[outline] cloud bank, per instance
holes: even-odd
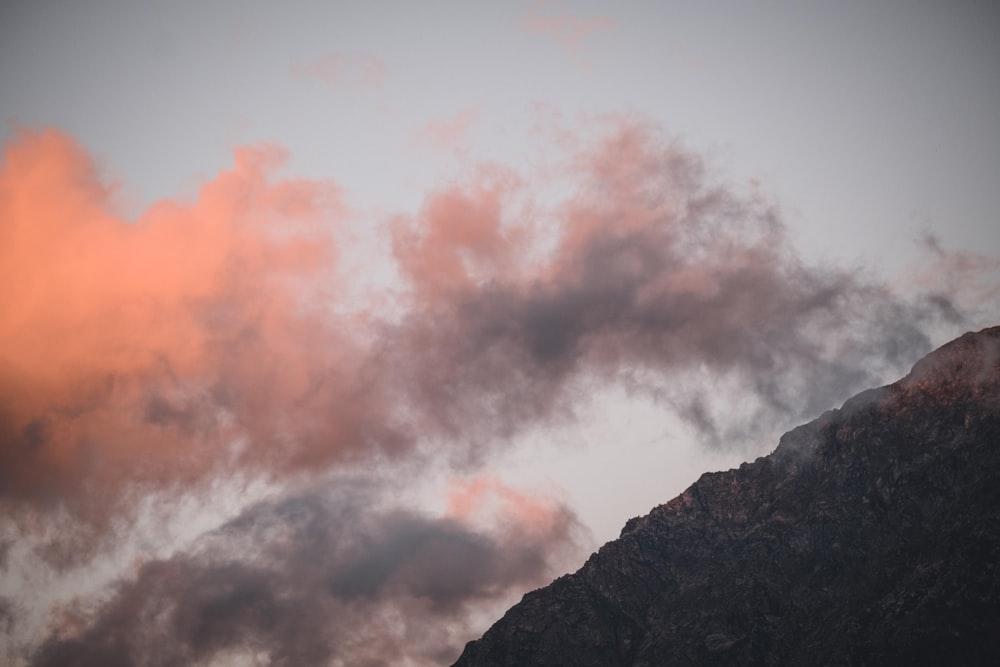
[[[338,242],[352,216],[335,184],[281,177],[282,152],[269,146],[239,150],[233,167],[205,183],[193,201],[160,201],[132,221],[116,214],[115,194],[81,146],[55,130],[23,133],[5,147],[0,180],[0,503],[4,511],[0,561],[18,535],[44,536],[57,516],[77,526],[72,538],[37,537],[43,569],[80,572],[96,566],[136,518],[136,498],[188,497],[220,479],[263,479],[280,490],[178,552],[148,554],[101,597],[63,604],[40,637],[25,637],[15,618],[28,599],[0,599],[0,632],[19,637],[16,658],[38,665],[208,664],[222,658],[260,664],[433,664],[453,657],[472,634],[477,611],[552,577],[579,544],[581,527],[569,508],[480,475],[496,451],[530,429],[575,418],[595,389],[613,382],[649,395],[692,426],[706,447],[760,448],[759,439],[902,371],[931,347],[932,332],[943,322],[960,322],[966,309],[947,288],[909,298],[853,270],[805,264],[791,245],[776,204],[717,179],[703,162],[640,121],[614,116],[595,134],[570,143],[553,169],[560,179],[554,198],[537,175],[491,164],[428,195],[422,209],[386,219],[383,261],[396,270],[391,312],[361,308],[337,259],[349,247]],[[396,491],[441,465],[473,480],[456,483],[447,510],[438,515],[400,505]],[[400,471],[362,490],[330,474],[375,468]],[[941,272],[990,272],[990,260],[953,259],[939,247]]]

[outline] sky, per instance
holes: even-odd
[[[631,518],[673,498],[704,472],[729,468],[772,451],[781,433],[840,404],[858,390],[896,380],[922,355],[959,334],[1000,322],[1000,13],[986,2],[461,2],[4,2],[0,18],[0,663],[16,665],[447,665],[524,593],[578,567]]]

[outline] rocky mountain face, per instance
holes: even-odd
[[[454,667],[741,665],[1000,665],[1000,326],[961,336],[917,363],[907,377],[889,386],[864,392],[812,422],[786,433],[773,453],[733,470],[704,475],[679,497],[626,524],[619,539],[604,545],[580,570],[526,596],[477,641],[470,642]]]

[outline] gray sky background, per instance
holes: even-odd
[[[234,149],[266,142],[288,151],[280,176],[336,183],[347,207],[337,223],[339,280],[352,298],[336,307],[395,322],[380,339],[390,351],[370,368],[379,390],[406,403],[421,431],[400,434],[408,454],[324,460],[310,474],[219,476],[194,506],[187,495],[158,518],[148,513],[123,519],[124,545],[67,568],[31,565],[33,549],[56,543],[11,519],[0,560],[0,632],[10,617],[8,658],[35,665],[56,659],[61,642],[83,637],[106,650],[98,631],[135,601],[104,588],[119,575],[134,583],[136,595],[215,572],[185,550],[229,562],[212,531],[244,515],[279,517],[292,505],[316,520],[349,521],[358,534],[329,567],[349,578],[357,552],[397,573],[389,545],[449,544],[456,554],[493,563],[490,548],[510,539],[559,551],[562,560],[527,566],[534,552],[468,575],[473,599],[425,594],[417,575],[399,575],[367,598],[382,613],[429,614],[438,628],[422,644],[384,619],[384,652],[334,636],[341,649],[316,660],[424,665],[454,659],[454,649],[483,630],[495,610],[615,536],[625,521],[678,494],[700,474],[764,454],[810,410],[837,406],[859,382],[892,381],[914,361],[921,344],[887,353],[886,340],[938,344],[966,330],[996,324],[1000,243],[1000,12],[989,2],[423,2],[91,2],[5,2],[0,10],[0,132],[8,146],[26,131],[52,127],[75,139],[95,160],[119,216],[135,220],[159,200],[193,202],[201,187],[232,166]],[[549,288],[530,291],[500,280],[459,305],[433,296],[434,253],[409,265],[397,239],[400,219],[432,227],[434,195],[475,182],[483,170],[516,172],[525,216],[576,191],[577,163],[617,124],[636,125],[704,165],[705,179],[748,201],[765,201],[783,225],[777,255],[731,231],[743,214],[720,205],[705,237],[678,232],[646,260],[648,276],[679,281],[671,269],[691,242],[707,254],[706,271],[751,290],[733,292],[734,309],[757,293],[774,293],[774,302],[757,310],[790,317],[834,288],[847,295],[831,311],[829,347],[809,353],[826,320],[812,315],[795,334],[776,334],[750,313],[691,332],[644,309],[577,316],[573,303],[599,304],[616,289],[595,252],[612,242],[597,233],[552,266]],[[484,337],[535,360],[509,376],[479,365]],[[538,314],[562,308],[566,351],[532,346]],[[348,627],[360,617],[352,597],[334,585],[336,602],[298,604],[295,614],[332,614]],[[764,356],[725,351],[713,341],[745,331],[782,340]],[[75,517],[71,499],[61,512],[8,499],[11,516],[33,511],[52,527]],[[732,255],[774,260],[775,275],[741,274],[727,262]],[[287,639],[280,628],[256,654],[259,663],[306,660],[274,649]],[[485,398],[430,395],[437,377],[477,389]],[[193,648],[176,660],[240,659],[183,637]],[[367,478],[373,500],[329,480]],[[323,543],[297,541],[290,563],[334,540],[321,531]],[[465,534],[468,512],[486,515],[485,534]],[[285,601],[309,587],[283,572]],[[229,569],[233,578],[257,591],[256,574]],[[599,189],[570,197],[600,209]],[[678,318],[710,317],[677,301]],[[928,295],[947,298],[947,306],[931,316]],[[854,377],[836,359],[869,365]],[[139,561],[165,563],[160,570],[136,570]],[[816,396],[796,403],[798,382]],[[29,589],[41,587],[41,602],[26,603]],[[533,223],[544,237],[547,217]]]

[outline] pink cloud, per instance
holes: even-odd
[[[303,63],[294,63],[291,67],[292,75],[298,78],[317,80],[331,87],[351,86],[381,88],[386,78],[386,65],[381,59],[369,56],[356,56],[339,53],[332,53],[315,60]]]
[[[460,150],[463,146],[469,131],[482,117],[482,109],[478,107],[473,107],[461,111],[451,118],[444,120],[430,120],[418,131],[418,141],[425,144],[441,150]]]
[[[519,24],[521,29],[528,32],[545,34],[558,43],[572,51],[578,51],[584,41],[600,30],[605,30],[615,27],[615,20],[608,16],[601,16],[582,18],[563,12],[551,15],[542,15],[541,11],[546,4],[545,0],[538,0],[530,8]]]
[[[269,468],[319,461],[301,446],[310,441],[328,453],[364,419],[364,409],[333,413],[359,352],[351,336],[334,328],[320,305],[335,287],[336,248],[331,233],[346,213],[334,184],[273,177],[285,157],[279,148],[264,146],[237,150],[233,167],[205,183],[194,202],[160,201],[132,221],[119,217],[88,155],[71,139],[55,131],[22,134],[6,147],[0,174],[0,299],[5,305],[0,323],[0,462],[5,494],[30,495],[56,492],[72,497],[90,483],[99,482],[107,499],[126,483],[168,484],[211,477],[224,463]]]

